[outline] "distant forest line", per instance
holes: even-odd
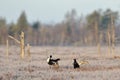
[[[64,19],[60,22],[53,24],[49,24],[41,23],[40,21],[36,21],[32,23],[29,23],[27,20],[27,16],[24,10],[19,17],[16,23],[12,22],[9,24],[6,23],[6,19],[1,17],[0,18],[0,43],[1,45],[5,45],[8,38],[8,35],[10,35],[18,39],[21,31],[25,32],[25,44],[29,43],[30,45],[41,46],[90,46],[97,45],[98,41],[101,45],[108,45],[108,39],[112,38],[112,34],[115,38],[115,42],[114,40],[115,45],[119,44],[120,38],[120,21],[119,16],[120,16],[118,11],[114,11],[110,9],[107,9],[104,11],[100,9],[98,10],[96,10],[85,16],[81,15],[82,16],[78,16],[76,11],[75,9],[71,9],[73,10],[67,12],[64,16]],[[10,39],[9,40],[10,44],[16,45],[17,43]]]

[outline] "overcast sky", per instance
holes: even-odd
[[[74,8],[77,11],[78,15],[91,13],[93,11],[98,9],[102,9],[104,10],[108,8],[112,8],[111,9],[116,11],[120,11],[120,0],[0,0],[0,16],[6,18],[7,22],[9,23],[13,21],[15,22],[18,18],[22,11],[25,11],[27,15],[27,20],[31,23],[37,20],[38,20],[45,23],[54,22],[58,22],[62,20],[63,20],[64,16],[64,14],[68,11],[69,11]]]

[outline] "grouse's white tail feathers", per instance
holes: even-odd
[[[87,61],[79,61],[79,63],[78,61],[79,65],[85,64],[89,64],[89,62]]]
[[[47,58],[47,64],[50,60],[50,58]]]

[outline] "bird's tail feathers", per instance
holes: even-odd
[[[87,61],[79,61],[79,63],[78,61],[79,65],[85,64],[89,64],[89,62]]]
[[[59,58],[55,60],[59,61],[61,59]]]

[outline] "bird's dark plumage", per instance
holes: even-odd
[[[74,69],[81,67],[80,66],[76,60],[75,58],[73,64]]]
[[[50,65],[56,65],[57,64],[58,66],[58,60],[59,62],[60,58],[54,59],[52,59],[52,55],[49,55],[51,56],[47,59],[47,63]]]

